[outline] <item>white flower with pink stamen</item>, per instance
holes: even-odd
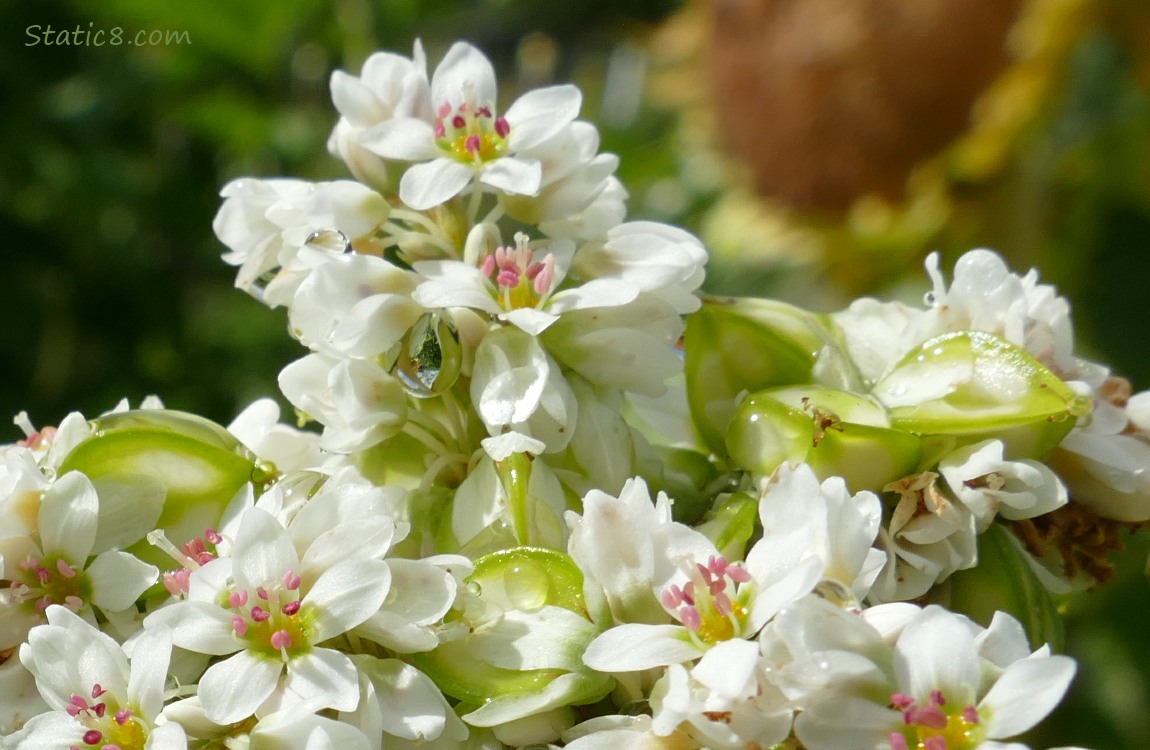
[[[35,677],[40,693],[52,710],[32,718],[11,747],[15,750],[40,750],[44,748],[88,748],[106,750],[179,750],[186,747],[186,738],[179,724],[159,722],[172,647],[170,633],[164,628],[146,632],[133,642],[131,663],[118,643],[67,609],[54,604],[46,610],[47,624],[34,628],[20,651],[20,660]]]
[[[682,561],[677,575],[658,594],[664,609],[681,624],[623,624],[606,631],[591,643],[584,655],[585,662],[593,668],[608,672],[636,671],[695,660],[718,644],[734,639],[751,639],[785,605],[811,591],[821,576],[824,566],[821,560],[785,540],[781,543],[767,537],[758,542],[749,554],[746,563],[730,562],[716,551],[709,555],[704,563],[693,560]]]
[[[156,581],[159,570],[124,551],[98,548],[99,499],[91,481],[80,472],[70,472],[42,492],[37,513],[37,529],[33,534],[0,538],[0,649],[12,648],[22,642],[32,627],[45,621],[45,612],[52,604],[61,605],[95,622],[93,607],[112,615],[133,607],[138,596]]]
[[[515,326],[532,335],[538,335],[555,323],[564,312],[582,309],[625,305],[638,297],[639,289],[617,279],[595,279],[560,291],[575,245],[569,240],[551,240],[543,253],[524,233],[516,233],[514,246],[499,246],[475,259],[475,265],[458,261],[426,261],[414,263],[414,269],[425,278],[411,295],[415,301],[428,308],[467,307],[481,311]],[[474,250],[476,243],[469,241],[469,254],[479,256],[481,251]],[[483,227],[479,227],[475,235],[484,234]],[[498,235],[494,228],[488,234]]]
[[[359,697],[358,677],[352,661],[340,651],[316,646],[359,625],[378,611],[388,592],[391,579],[386,562],[354,557],[314,570],[306,553],[301,560],[286,529],[275,518],[260,508],[249,508],[242,516],[230,556],[214,560],[192,572],[187,599],[156,610],[145,621],[145,627],[170,626],[175,645],[203,654],[232,656],[209,667],[199,681],[199,694],[206,717],[222,725],[247,719],[270,700],[283,709],[307,697],[308,707],[354,711]]]
[[[537,196],[543,183],[546,143],[554,138],[560,155],[568,140],[555,138],[577,117],[583,97],[573,85],[560,85],[532,91],[519,98],[502,116],[496,112],[496,78],[490,61],[472,45],[460,42],[453,45],[432,75],[430,95],[434,110],[432,118],[416,112],[392,117],[364,131],[358,138],[360,145],[388,161],[416,162],[405,171],[399,185],[399,198],[412,209],[425,210],[444,203],[473,185],[475,190],[489,190],[504,194]],[[519,154],[530,151],[530,157]]]

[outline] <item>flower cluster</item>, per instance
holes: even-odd
[[[926,263],[934,288],[921,308],[866,299],[828,316],[768,300],[728,300],[701,296],[706,251],[683,229],[625,218],[625,192],[573,85],[532,90],[501,111],[492,66],[472,45],[455,43],[430,77],[420,44],[411,55],[373,54],[358,76],[336,71],[330,83],[339,118],[328,144],[356,179],[321,183],[249,177],[227,184],[214,227],[241,289],[286,313],[291,333],[308,351],[278,375],[282,393],[313,431],[282,424],[274,401],[258,400],[226,427],[148,402],[38,430],[21,414],[25,438],[0,450],[0,748],[121,749],[499,747],[854,750],[1024,750],[1014,738],[1039,723],[1063,697],[1076,666],[1050,647],[1051,592],[1069,593],[1105,579],[1105,552],[1077,537],[1065,514],[1099,525],[1150,519],[1150,397],[1074,355],[1068,305],[1048,286],[1010,272],[998,255],[978,249],[960,259],[948,288],[933,255]],[[1026,599],[1013,613],[986,611],[968,591],[991,590],[1004,579]]]

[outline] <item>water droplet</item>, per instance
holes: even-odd
[[[266,304],[266,293],[267,289],[283,270],[281,266],[274,266],[253,279],[245,289],[246,292],[259,301]]]
[[[328,479],[327,475],[317,471],[303,470],[290,473],[281,478],[275,486],[281,489],[285,506],[307,500],[314,496]]]
[[[905,383],[896,383],[887,388],[889,396],[900,397],[906,394],[907,390]]]
[[[313,250],[338,254],[345,254],[353,251],[350,241],[342,231],[332,228],[313,231],[305,240],[305,246]]]
[[[550,579],[546,571],[534,562],[523,560],[507,570],[504,574],[504,589],[508,598],[516,608],[528,612],[537,610],[546,604],[549,597]]]
[[[465,586],[466,590],[471,594],[475,596],[480,596],[482,593],[482,589],[479,583],[475,581],[468,581]]]
[[[420,398],[428,398],[441,394],[453,385],[460,373],[463,358],[457,330],[447,318],[438,313],[426,313],[418,319],[399,344],[390,373],[400,381],[411,395]],[[389,360],[394,352],[389,352],[384,358]]]
[[[827,601],[848,610],[854,610],[859,608],[859,604],[851,589],[838,581],[830,579],[824,579],[812,589],[814,594]]]

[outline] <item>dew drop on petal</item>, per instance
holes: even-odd
[[[410,395],[419,398],[429,398],[441,394],[453,385],[459,376],[462,367],[463,355],[458,333],[451,321],[439,313],[426,313],[419,318],[402,340],[391,372],[404,386]]]
[[[274,266],[261,274],[251,281],[245,290],[253,297],[259,301],[266,303],[265,297],[267,289],[283,270],[281,266]]]
[[[347,236],[340,230],[332,228],[313,231],[305,240],[305,246],[313,250],[338,254],[345,254],[353,251],[351,243]]]

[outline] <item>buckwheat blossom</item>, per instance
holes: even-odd
[[[116,641],[60,605],[52,605],[46,610],[47,624],[36,627],[20,650],[20,660],[35,677],[40,692],[52,710],[31,719],[12,746],[13,750],[41,750],[45,748],[115,748],[122,750],[176,750],[188,746],[181,726],[159,720],[172,648],[170,633],[162,628],[146,632],[134,641],[130,660]]]
[[[242,178],[228,183],[220,193],[224,200],[213,222],[213,230],[221,242],[230,249],[222,258],[230,265],[239,266],[234,286],[252,294],[271,307],[288,304],[299,285],[312,270],[343,252],[347,248],[319,249],[309,246],[309,239],[319,232],[333,231],[341,234],[351,247],[371,245],[373,231],[386,220],[390,210],[384,198],[370,188],[353,181],[314,183],[299,180]]]
[[[359,144],[390,161],[416,162],[407,168],[399,184],[399,197],[408,207],[422,211],[446,202],[471,186],[520,195],[537,195],[543,183],[543,146],[573,121],[581,105],[581,94],[575,86],[563,85],[534,90],[522,96],[501,116],[496,109],[496,78],[489,60],[475,48],[464,42],[454,44],[437,67],[431,79],[430,96],[434,116],[392,116],[360,135]],[[562,138],[556,147],[566,145]],[[522,155],[532,149],[531,157]]]
[[[1004,459],[1004,446],[1000,440],[988,440],[958,449],[942,459],[939,464],[939,472],[954,495],[974,515],[980,532],[986,529],[998,514],[1011,521],[1032,518],[1055,510],[1068,502],[1067,490],[1054,472],[1047,465],[1031,460],[1010,461]]]
[[[122,550],[98,548],[99,499],[91,481],[79,472],[70,472],[52,483],[40,496],[35,533],[0,538],[0,580],[6,584],[0,590],[0,649],[12,648],[22,642],[32,627],[45,621],[45,611],[51,604],[61,605],[94,621],[93,606],[109,615],[130,609],[140,594],[157,580],[159,569]]]
[[[359,698],[358,679],[354,665],[344,653],[316,645],[348,631],[375,613],[384,602],[390,583],[387,564],[377,559],[350,558],[318,571],[298,554],[286,529],[262,508],[252,508],[243,513],[230,556],[214,559],[190,574],[188,597],[157,610],[145,619],[145,627],[170,626],[174,643],[182,648],[208,655],[231,656],[210,666],[199,680],[199,694],[206,717],[219,724],[231,724],[252,715],[267,702],[286,707],[304,700],[313,708],[355,709]]]
[[[765,637],[780,637],[793,654],[804,655],[798,669],[775,670],[776,678],[802,707],[795,721],[795,734],[808,750],[960,750],[1025,749],[1025,745],[1005,742],[1033,727],[1053,709],[1062,698],[1076,669],[1069,657],[1051,655],[1047,646],[1030,653],[1022,626],[1000,612],[989,629],[981,628],[966,618],[933,605],[918,612],[888,640],[858,616],[815,602],[780,616]],[[801,671],[802,665],[816,670],[810,675]]]
[[[330,87],[333,104],[341,116],[330,136],[327,145],[329,152],[343,160],[356,178],[369,185],[390,186],[386,160],[361,146],[361,137],[373,126],[395,117],[410,117],[430,120],[434,115],[431,105],[426,59],[421,43],[416,40],[411,58],[388,52],[375,52],[366,59],[357,77],[339,69],[331,74]]]
[[[610,672],[629,672],[695,660],[719,644],[734,639],[753,639],[766,623],[786,605],[811,591],[821,578],[826,563],[811,552],[806,539],[796,544],[795,534],[772,534],[769,528],[748,553],[745,562],[730,562],[713,548],[705,558],[694,556],[672,559],[678,571],[659,592],[660,603],[676,624],[625,623],[609,629],[592,642],[584,655],[585,662],[594,669]],[[803,509],[791,509],[792,514],[801,514]],[[800,525],[793,521],[785,525],[790,528]]]

